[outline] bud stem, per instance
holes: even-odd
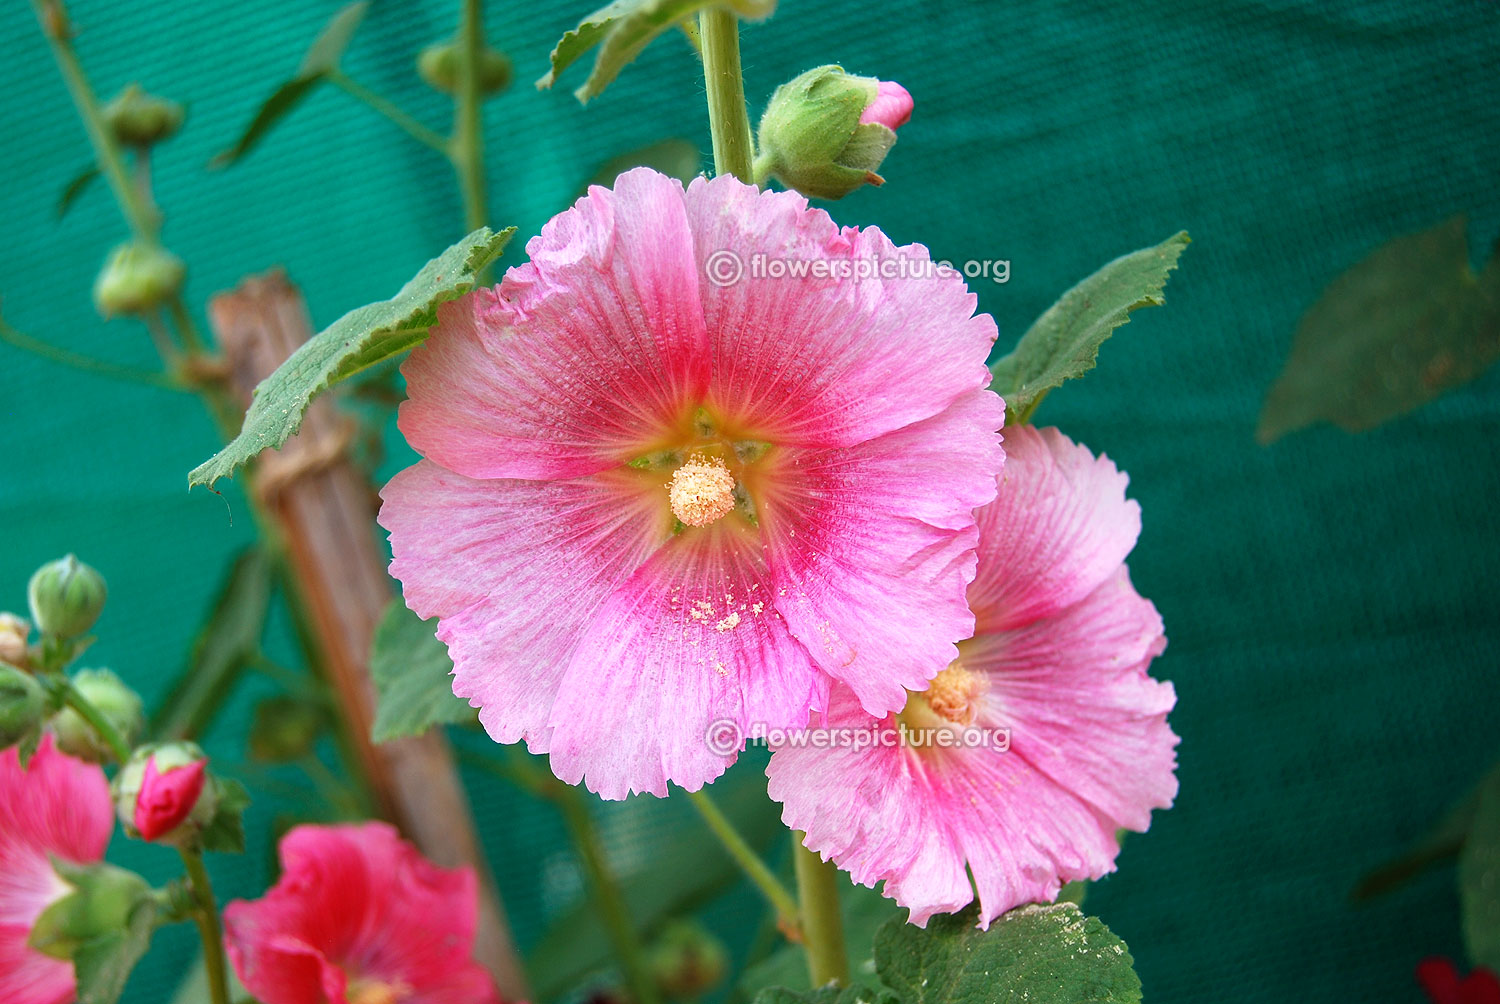
[[[349,78],[337,69],[326,72],[326,80],[383,116],[418,142],[446,156],[449,151],[448,143],[441,135],[425,126],[392,102]]]
[[[832,861],[826,862],[815,852],[808,849],[804,843],[805,833],[793,831],[793,857],[803,925],[804,945],[812,984],[816,988],[832,983],[843,986],[848,984],[849,976],[838,890],[838,869]]]
[[[779,925],[790,936],[800,931],[800,922],[797,901],[737,830],[704,789],[688,793],[689,800],[730,856],[768,901],[776,911]]]
[[[484,172],[481,110],[483,97],[480,85],[479,66],[484,48],[481,0],[463,0],[457,45],[458,77],[455,99],[455,115],[450,156],[458,176],[464,202],[467,228],[471,232],[486,225],[488,218],[487,199]]]
[[[179,848],[179,852],[186,870],[193,897],[196,903],[195,920],[203,946],[205,965],[212,1004],[230,1004],[227,976],[227,967],[218,910],[210,878],[199,851]]]
[[[109,719],[96,707],[70,682],[64,681],[62,688],[62,696],[65,703],[82,717],[110,749],[119,763],[123,764],[130,758],[131,749]]]
[[[752,163],[753,147],[744,91],[740,55],[737,17],[732,11],[716,7],[703,10],[699,16],[699,29],[716,174],[731,174],[743,181],[753,183]]]

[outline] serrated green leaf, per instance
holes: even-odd
[[[894,993],[882,987],[855,984],[847,987],[827,986],[812,990],[793,990],[787,987],[778,986],[765,988],[752,997],[753,1004],[904,1004]]]
[[[306,53],[296,75],[278,86],[261,105],[244,132],[233,146],[216,156],[212,162],[212,166],[226,166],[238,160],[251,150],[270,129],[293,109],[332,72],[336,70],[343,53],[363,18],[368,7],[366,0],[344,6],[325,26]]]
[[[1458,878],[1465,944],[1472,964],[1500,972],[1500,772],[1492,772],[1481,785],[1473,817],[1459,857]]]
[[[1262,444],[1319,421],[1328,421],[1350,432],[1364,431],[1410,411],[1483,373],[1500,355],[1500,256],[1493,257],[1479,277],[1470,268],[1464,219],[1460,215],[1428,230],[1392,239],[1332,282],[1301,320],[1284,369],[1266,396],[1256,434]]]
[[[359,371],[414,347],[426,338],[440,304],[473,290],[479,273],[499,255],[514,232],[514,227],[497,234],[482,227],[428,262],[393,298],[354,309],[308,341],[258,386],[240,432],[224,449],[189,474],[189,485],[213,485],[264,450],[281,446],[300,426],[305,409],[320,392]]]
[[[129,977],[135,966],[146,953],[156,926],[157,908],[151,898],[140,900],[131,912],[123,929],[93,939],[80,946],[73,958],[77,989],[77,1004],[116,1004],[123,992]]]
[[[577,192],[575,198],[584,196],[590,186],[597,185],[608,188],[612,187],[619,175],[636,167],[644,166],[687,184],[701,170],[701,156],[695,145],[685,139],[671,138],[617,155],[604,162],[594,174]]]
[[[622,68],[633,60],[653,39],[679,22],[705,8],[716,7],[730,9],[740,17],[759,20],[769,16],[775,10],[775,0],[620,0],[616,0],[584,18],[577,27],[567,32],[552,51],[549,72],[536,82],[539,89],[550,88],[560,73],[596,45],[601,47],[587,81],[574,92],[579,101],[585,103],[598,95],[615,79]]]
[[[1085,917],[1073,903],[1022,906],[999,917],[986,932],[976,928],[977,910],[972,907],[959,914],[935,917],[924,930],[895,919],[880,929],[875,940],[876,966],[881,980],[905,1004],[1118,1004],[1141,1001],[1141,984],[1132,967],[1134,962],[1124,943],[1095,918]]]
[[[200,842],[203,849],[210,852],[233,853],[243,853],[245,846],[243,815],[251,802],[250,794],[244,785],[234,779],[214,776],[218,799],[215,814],[200,834]]]
[[[158,739],[193,739],[204,732],[229,696],[246,663],[259,652],[272,586],[271,560],[259,547],[253,547],[239,554],[223,579],[216,601],[193,646],[187,665],[152,718],[151,734]]]
[[[1095,366],[1100,345],[1139,307],[1162,304],[1168,276],[1191,239],[1182,231],[1155,247],[1143,249],[1113,260],[1067,292],[1032,324],[1011,353],[994,363],[991,389],[1005,397],[1008,421],[1025,421],[1043,394],[1068,379],[1079,377]]]
[[[377,693],[377,711],[372,727],[372,740],[379,742],[419,735],[434,725],[467,721],[474,717],[474,709],[464,700],[453,695],[451,674],[453,666],[446,646],[435,637],[436,620],[425,622],[398,600],[388,606],[376,628],[372,643],[371,674]]]
[[[60,195],[56,209],[56,217],[62,220],[73,204],[100,174],[99,169],[91,165],[80,172],[67,184]]]

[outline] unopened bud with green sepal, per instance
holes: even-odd
[[[129,242],[118,246],[111,253],[95,282],[94,299],[98,313],[107,318],[119,315],[141,315],[162,307],[181,290],[185,276],[185,266],[179,258],[162,247],[149,242]]]
[[[127,746],[133,745],[144,731],[145,719],[142,698],[109,669],[83,669],[71,678],[72,687],[106,719]],[[101,764],[114,761],[114,750],[78,712],[66,707],[52,721],[51,728],[60,750],[78,758]]]
[[[28,942],[29,946],[53,958],[70,961],[82,945],[96,938],[112,935],[123,930],[136,908],[151,897],[151,888],[142,876],[103,862],[87,865],[77,865],[54,858],[52,864],[59,878],[68,890],[49,904],[35,920]]]
[[[119,144],[134,147],[148,146],[172,136],[180,127],[185,116],[182,104],[154,96],[146,92],[137,84],[132,83],[102,108],[106,124]]]
[[[33,621],[42,633],[64,639],[76,638],[87,632],[97,620],[105,604],[107,589],[104,579],[97,571],[70,555],[43,566],[34,573],[28,587],[28,598]]]
[[[758,131],[759,149],[755,164],[756,181],[772,177],[804,195],[836,200],[867,184],[884,184],[877,171],[896,139],[896,130],[909,119],[913,100],[900,84],[849,74],[837,65],[824,65],[805,72],[777,89],[763,114]]]
[[[449,42],[430,45],[420,52],[417,65],[419,75],[430,87],[448,94],[456,93],[459,86],[459,53],[456,44]],[[485,46],[480,52],[476,70],[480,94],[491,95],[504,91],[513,80],[513,67],[509,58],[503,53]]]
[[[38,735],[50,703],[46,692],[32,675],[11,665],[0,665],[0,748],[8,748]]]
[[[117,775],[112,785],[117,815],[129,836],[158,843],[183,847],[197,846],[200,833],[214,820],[219,800],[216,782],[206,773],[207,759],[201,748],[191,742],[170,742],[144,746],[136,750]]]
[[[729,971],[728,953],[722,941],[696,922],[683,920],[672,923],[663,930],[649,950],[648,961],[653,978],[667,996],[674,999],[691,999],[699,997],[722,983]]]

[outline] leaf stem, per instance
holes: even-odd
[[[699,12],[699,29],[711,134],[716,174],[731,174],[747,183],[752,181],[753,146],[744,92],[739,46],[738,20],[731,10],[715,7]]]
[[[789,936],[800,931],[799,911],[797,901],[737,830],[729,819],[704,790],[687,793],[690,801],[730,856],[776,911],[779,925]]]
[[[185,387],[168,375],[163,373],[118,365],[64,349],[18,331],[0,319],[0,340],[51,362],[113,379],[177,391],[187,391]]]
[[[392,102],[348,77],[340,70],[334,69],[326,72],[325,79],[387,119],[420,143],[446,156],[449,149],[447,141],[440,134],[424,125]]]
[[[199,851],[179,847],[179,852],[187,873],[197,908],[194,919],[202,941],[205,964],[212,1004],[230,1004],[225,953],[218,910],[210,878]]]
[[[812,985],[817,988],[832,983],[842,986],[848,983],[849,975],[838,892],[838,870],[831,861],[826,862],[815,852],[804,846],[805,834],[793,830],[795,872],[803,926],[804,943]]]

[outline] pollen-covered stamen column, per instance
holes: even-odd
[[[731,174],[752,185],[754,152],[745,100],[739,51],[738,20],[730,10],[710,8],[699,15],[703,63],[716,174]],[[849,976],[838,895],[837,866],[804,847],[802,834],[794,831],[793,836],[801,931],[813,985],[847,984]],[[704,494],[689,497],[685,486],[681,503],[693,514],[701,512],[711,522],[729,510],[710,516],[711,497],[732,497],[732,477],[726,490],[710,468],[695,469],[691,461],[684,469],[691,488]],[[690,523],[679,510],[677,476],[673,476],[673,511],[685,523]]]

